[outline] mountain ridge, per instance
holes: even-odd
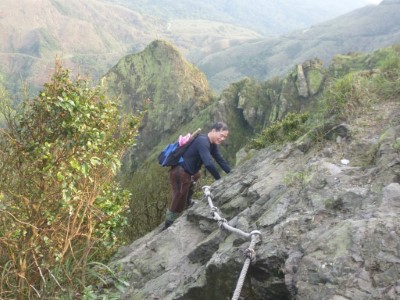
[[[400,42],[400,23],[397,16],[400,11],[400,1],[383,1],[379,6],[366,6],[329,21],[315,25],[309,28],[295,31],[278,38],[262,39],[232,47],[223,51],[214,53],[195,63],[205,72],[215,90],[219,91],[235,80],[245,77],[255,78],[261,80],[265,80],[273,76],[283,75],[296,62],[300,62],[317,57],[323,61],[325,65],[329,64],[333,56],[337,54],[345,54],[351,52],[370,52],[376,49],[389,46]]]
[[[237,23],[235,17],[232,24],[217,21],[205,22],[207,15],[197,19],[186,20],[176,15],[175,19],[156,17],[151,14],[143,14],[123,5],[131,2],[123,1],[88,1],[76,0],[65,2],[57,0],[43,0],[26,3],[21,0],[16,0],[9,4],[0,4],[0,47],[1,57],[0,72],[5,74],[8,79],[7,85],[14,94],[25,82],[35,89],[48,79],[56,55],[62,58],[65,66],[74,72],[97,79],[103,75],[124,55],[141,51],[154,40],[163,39],[171,41],[192,61],[214,51],[242,43],[263,36],[255,31]],[[300,17],[294,13],[292,18],[280,23],[280,28],[290,28],[289,21]],[[180,2],[188,12],[192,8]],[[336,3],[327,14],[333,14]],[[360,0],[356,2],[360,7],[365,1]],[[305,18],[305,24],[309,24],[311,18]],[[252,4],[251,10],[257,11],[257,7]],[[253,15],[249,13],[241,18]],[[217,6],[217,11],[224,11]],[[264,13],[261,9],[256,13]],[[22,57],[20,53],[28,54]],[[244,12],[246,7],[241,6]]]

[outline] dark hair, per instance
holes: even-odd
[[[228,126],[223,122],[217,122],[212,126],[211,130],[215,129],[217,131],[228,131]]]

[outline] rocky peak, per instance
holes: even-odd
[[[164,137],[176,133],[179,128],[188,123],[203,109],[211,102],[211,92],[205,75],[198,69],[184,58],[174,46],[167,42],[158,40],[149,44],[142,52],[124,57],[107,73],[103,79],[107,84],[109,94],[120,97],[125,113],[140,110],[146,110],[146,114],[140,130],[140,134],[137,140],[137,147],[140,151],[133,151],[127,155],[125,163],[129,168],[134,164],[133,157],[137,161],[143,161],[147,153],[157,145]]]

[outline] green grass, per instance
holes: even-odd
[[[339,61],[345,62],[345,66],[351,66],[347,71],[338,73],[336,69],[330,68],[329,75],[322,92],[317,98],[315,107],[307,113],[288,113],[283,119],[272,123],[248,143],[248,148],[260,149],[272,145],[278,146],[296,140],[305,134],[316,142],[330,129],[341,122],[351,122],[352,118],[366,111],[374,103],[384,101],[400,99],[400,46],[394,46],[385,49],[381,49],[370,56],[351,55],[339,58],[334,62],[339,69]],[[361,62],[365,62],[363,71]],[[354,69],[361,69],[356,71],[349,71]],[[369,69],[374,66],[373,70]]]

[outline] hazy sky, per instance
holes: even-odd
[[[369,2],[373,4],[378,4],[383,0],[366,0]]]

